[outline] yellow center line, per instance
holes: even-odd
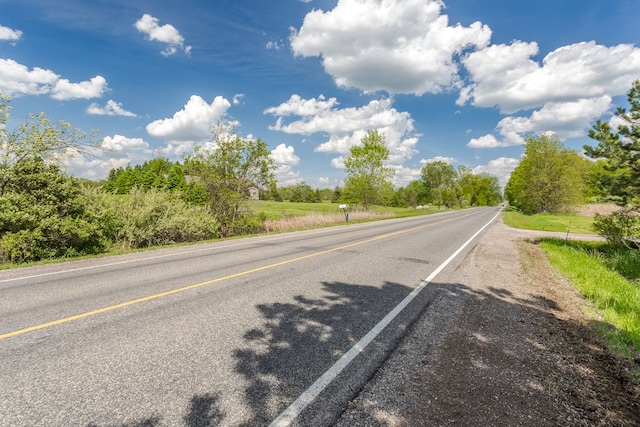
[[[437,225],[472,215],[473,214],[467,214],[457,218],[447,219],[433,223],[420,226],[409,229],[382,234],[369,239],[294,258],[221,277],[207,281],[140,298],[105,307],[98,309],[33,326],[0,335],[0,340],[73,321],[148,301],[197,288],[254,273],[307,259],[375,241]]]

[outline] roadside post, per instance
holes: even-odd
[[[349,215],[347,209],[347,205],[345,204],[340,204],[339,207],[344,213],[345,215],[345,219],[348,224],[349,219]]]

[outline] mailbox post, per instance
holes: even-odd
[[[340,204],[339,207],[344,213],[346,222],[348,223],[349,219],[349,215],[347,209],[347,205],[345,204]]]

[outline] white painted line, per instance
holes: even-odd
[[[482,227],[458,249],[426,278],[422,282],[419,286],[406,297],[359,341],[305,391],[284,411],[275,419],[271,422],[270,427],[285,427],[289,425],[344,369],[350,363],[354,360],[411,301],[455,258],[488,226],[498,217],[502,209],[500,209],[496,215],[487,223]]]

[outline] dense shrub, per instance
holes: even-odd
[[[93,198],[94,211],[98,214],[96,220],[102,224],[102,228],[109,241],[124,248],[134,248],[202,240],[219,237],[219,223],[206,207],[192,206],[183,201],[178,194],[152,189],[147,191],[137,188],[133,188],[128,195],[121,196],[102,193],[94,191]]]
[[[606,216],[600,215],[596,215],[594,222],[594,229],[612,245],[622,247],[636,246],[640,237],[640,206],[636,205],[632,206],[627,206]]]

